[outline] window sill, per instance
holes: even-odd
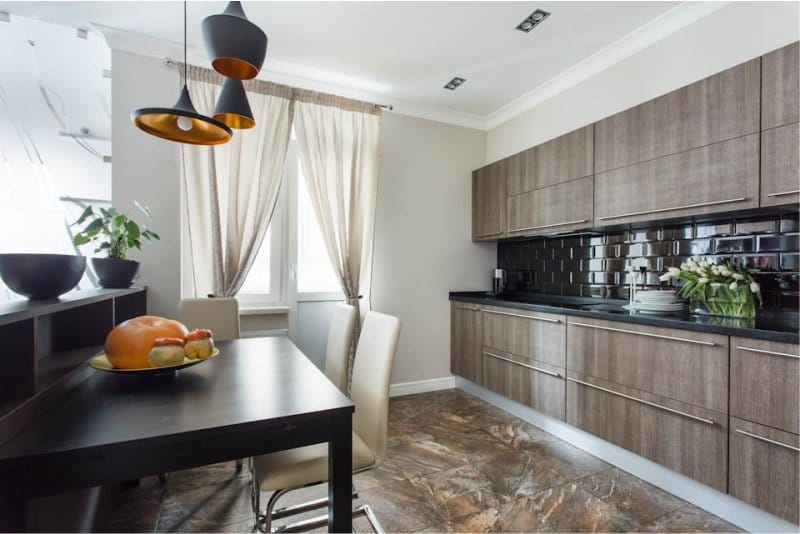
[[[239,316],[248,315],[261,315],[284,314],[289,313],[291,307],[279,305],[259,305],[254,306],[240,307],[239,312]]]
[[[297,294],[297,302],[326,302],[333,301],[344,302],[344,295],[340,292],[306,292]]]

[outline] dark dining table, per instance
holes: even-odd
[[[65,491],[115,483],[133,479],[324,442],[329,443],[329,530],[336,532],[352,531],[352,423],[353,405],[287,337],[266,337],[218,342],[219,356],[173,374],[154,376],[129,376],[96,370],[45,409],[19,433],[0,446],[0,494],[6,529],[23,530],[25,523],[25,500]]]

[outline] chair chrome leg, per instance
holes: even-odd
[[[279,533],[301,532],[315,528],[323,525],[328,524],[328,515],[324,515],[304,520],[278,527],[272,532]],[[353,510],[353,515],[364,514],[374,530],[376,534],[386,534],[377,517],[374,512],[368,504],[364,504]]]
[[[368,504],[364,504],[357,508],[353,513],[363,513],[366,515],[367,519],[374,530],[378,534],[386,534],[376,515],[372,509]]]
[[[243,464],[243,459],[238,459],[235,461],[236,471],[239,472],[242,470]]]

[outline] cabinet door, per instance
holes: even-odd
[[[730,414],[736,417],[796,434],[800,433],[798,421],[800,414],[800,350],[797,345],[763,341],[744,338],[731,337],[731,373]]]
[[[660,220],[758,207],[759,185],[759,134],[754,134],[607,172],[600,173],[595,176],[595,198],[594,215],[597,224],[614,224],[638,221]]]
[[[761,206],[771,206],[789,204],[797,204],[800,200],[800,123],[796,122],[767,130],[762,132],[761,183]]]
[[[594,171],[593,163],[594,151],[594,125],[589,125],[551,140],[535,147],[528,152],[527,171],[532,177],[536,189],[554,185],[571,180],[592,175]]]
[[[561,316],[515,309],[511,308],[485,307],[483,314],[484,327],[483,346],[495,353],[510,354],[561,368],[565,367],[566,343],[566,332],[565,317]]]
[[[729,493],[733,496],[796,524],[800,518],[798,514],[799,493],[798,488],[798,462],[800,458],[800,439],[798,435],[751,423],[732,417],[730,421],[730,473]]]
[[[763,130],[800,121],[800,72],[800,42],[796,42],[770,53],[762,57],[762,105],[761,126]]]
[[[461,376],[476,383],[481,383],[481,356],[482,334],[482,318],[480,308],[476,305],[463,302],[453,301],[451,305],[451,372],[456,375]]]
[[[507,175],[504,171],[505,163],[500,161],[474,171],[472,178],[472,234],[473,240],[492,240],[500,237],[505,233],[506,215],[506,183]]]
[[[724,492],[727,488],[727,465],[728,437],[727,416],[708,410],[582,375],[568,370],[567,387],[567,423]]]
[[[760,111],[760,57],[717,74],[595,123],[595,173],[619,168],[758,132]]]
[[[508,158],[506,163],[507,181],[507,196],[534,189],[533,175],[528,166],[532,154],[534,149],[529,149]]]
[[[728,411],[728,336],[596,320],[587,318],[571,317],[568,323],[567,369],[639,390],[724,413]]]
[[[484,387],[496,392],[510,399],[531,407],[541,412],[561,420],[565,420],[565,388],[564,369],[507,355],[503,356],[484,348],[482,361],[483,365],[482,374]]]
[[[512,235],[529,235],[544,234],[556,231],[573,230],[591,227],[593,216],[593,177],[587,177],[508,197],[508,217],[507,234]]]

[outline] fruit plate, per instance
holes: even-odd
[[[169,366],[129,369],[124,369],[114,368],[104,352],[98,354],[88,360],[88,364],[95,369],[110,372],[124,374],[147,374],[154,375],[174,372],[197,364],[213,358],[219,354],[219,349],[215,347],[212,355],[204,359],[190,359],[185,357],[183,363]]]

